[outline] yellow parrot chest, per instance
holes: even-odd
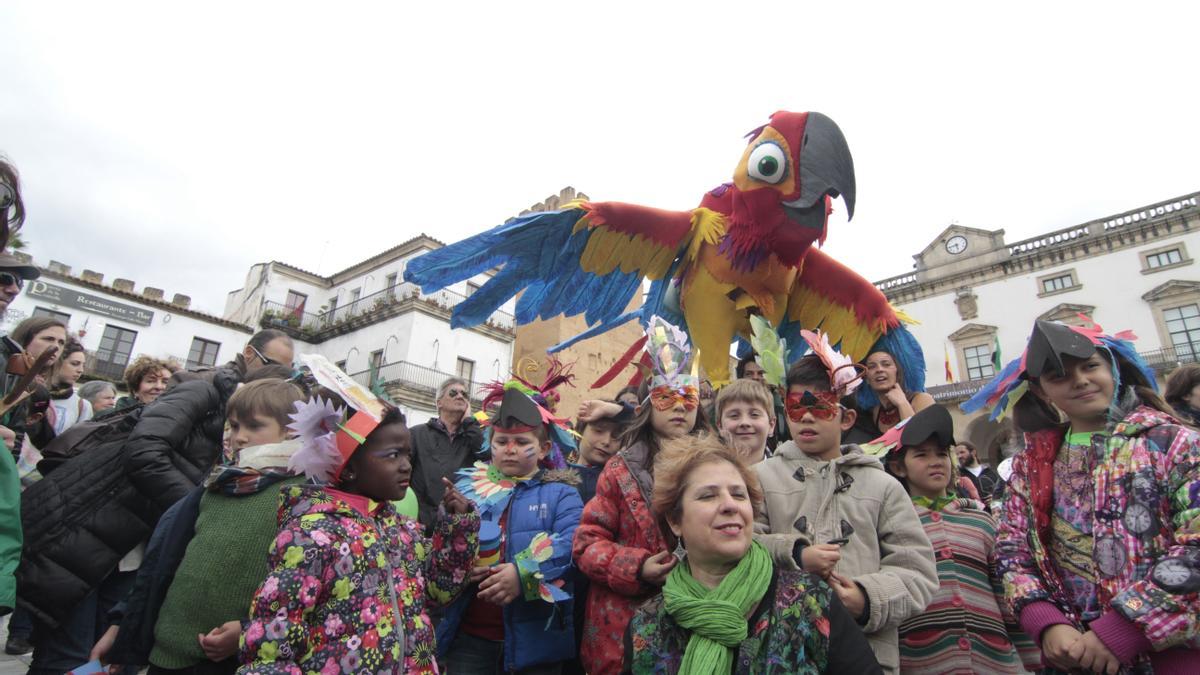
[[[728,289],[724,291],[740,310],[755,306],[771,320],[776,320],[776,309],[782,309],[799,273],[799,269],[783,265],[774,255],[769,255],[767,259],[749,271],[735,269],[729,260],[719,252],[717,246],[707,245],[700,250],[696,273],[706,272],[717,282]]]

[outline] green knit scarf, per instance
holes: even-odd
[[[663,589],[664,607],[678,624],[692,633],[686,648],[679,672],[683,675],[706,675],[731,672],[736,650],[748,635],[748,613],[761,601],[769,586],[773,571],[771,556],[761,544],[752,541],[750,549],[738,564],[715,589],[709,589],[695,580],[686,561],[671,570]]]

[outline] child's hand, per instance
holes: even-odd
[[[198,636],[199,643],[207,659],[214,662],[219,662],[238,654],[241,625],[239,621],[229,621],[213,629],[207,634],[202,634]]]
[[[865,596],[856,582],[833,571],[827,580],[837,594],[841,602],[856,621],[861,618],[865,608]]]
[[[119,625],[114,625],[108,628],[93,647],[89,655],[89,661],[97,661],[106,662],[108,654],[114,644],[119,632]]]
[[[1077,658],[1071,655],[1072,647],[1082,638],[1082,634],[1075,628],[1067,624],[1056,624],[1043,631],[1041,648],[1046,662],[1059,669],[1066,671],[1077,669],[1081,667]]]
[[[669,552],[663,551],[646,559],[642,565],[639,574],[642,581],[651,585],[660,586],[664,584],[667,576],[679,560]]]
[[[1088,630],[1068,648],[1068,657],[1077,662],[1079,667],[1090,672],[1111,675],[1116,675],[1121,668],[1121,663],[1115,656],[1092,630]]]
[[[591,422],[596,420],[615,416],[621,413],[623,409],[620,404],[612,403],[601,400],[584,400],[580,405],[577,412],[577,416],[580,421],[587,422]]]
[[[491,574],[481,582],[479,587],[478,598],[499,606],[508,605],[520,595],[520,581],[516,566],[510,562],[490,569]]]
[[[841,557],[841,546],[834,544],[817,544],[804,547],[801,556],[802,567],[805,571],[816,574],[824,579],[829,579]]]
[[[489,566],[473,566],[468,575],[468,579],[470,583],[478,583],[492,574],[493,567]]]
[[[442,481],[445,489],[442,504],[446,511],[453,514],[466,514],[470,509],[470,501],[456,489],[451,481],[443,476]]]

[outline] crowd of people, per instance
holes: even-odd
[[[653,369],[610,399],[587,399],[569,420],[555,407],[570,370],[553,362],[542,384],[517,379],[492,384],[476,412],[470,382],[450,377],[436,392],[437,416],[412,426],[391,402],[340,387],[277,330],[260,330],[227,365],[193,371],[144,355],[132,361],[121,383],[83,379],[87,355],[66,324],[52,317],[31,317],[0,340],[5,373],[0,462],[0,611],[10,612],[7,653],[33,653],[29,673],[462,673],[1170,673],[1200,673],[1200,367],[1186,364],[1169,376],[1164,395],[1127,340],[1099,329],[1037,321],[1025,352],[965,405],[1011,416],[1013,457],[994,469],[923,387],[923,377],[880,348],[855,365],[818,334],[805,334],[811,351],[792,364],[766,364],[754,353],[738,361],[735,380],[716,387],[688,367],[691,349],[682,333],[651,324],[647,354]],[[40,271],[0,252],[0,312]],[[0,164],[5,226],[22,214],[15,171]]]

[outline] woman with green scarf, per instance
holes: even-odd
[[[881,673],[865,636],[828,585],[807,573],[776,568],[768,552],[752,538],[754,511],[763,499],[756,477],[733,452],[711,437],[686,437],[663,450],[655,461],[653,507],[680,542],[675,554],[684,558],[669,574],[661,596],[642,605],[629,624],[625,641],[624,673],[662,673],[690,675],[785,673]]]

